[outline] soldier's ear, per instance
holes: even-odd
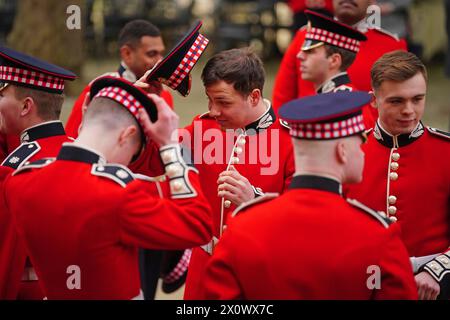
[[[139,136],[139,132],[137,127],[134,125],[129,125],[128,127],[124,128],[121,132],[119,136],[119,140],[118,142],[121,147],[129,141],[132,140],[138,141]]]
[[[344,141],[343,140],[339,140],[335,146],[336,160],[337,158],[338,163],[344,164],[347,163],[348,160],[347,147]]]
[[[253,89],[249,96],[250,101],[253,106],[256,106],[259,102],[261,98],[262,100],[262,94],[260,90],[261,89]]]
[[[330,69],[339,69],[340,71],[342,64],[342,57],[341,55],[337,53],[333,53],[328,57],[330,62]]]
[[[37,107],[32,97],[25,97],[22,102],[21,106],[20,115],[23,116],[29,115],[35,109],[37,114]]]
[[[120,51],[120,55],[122,59],[125,63],[126,64],[130,62],[131,57],[133,50],[129,45],[126,44],[122,46],[119,51]]]
[[[374,91],[369,91],[370,96],[371,94],[371,99],[370,103],[371,107],[375,108],[376,110],[377,106],[376,99]]]

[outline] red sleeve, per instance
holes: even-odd
[[[375,290],[375,299],[384,300],[404,300],[409,299],[414,300],[418,300],[418,295],[411,264],[409,258],[409,256],[405,247],[400,238],[400,233],[398,225],[393,224],[388,228],[389,236],[383,248],[384,250],[380,261],[381,279],[381,287],[379,290]]]
[[[164,90],[164,88],[161,92],[160,96],[161,96],[172,109],[174,109],[173,100],[173,98],[171,94],[168,90]]]
[[[274,110],[277,112],[280,106],[289,101],[298,97],[299,95],[298,89],[299,81],[299,62],[297,58],[297,55],[304,41],[305,32],[303,28],[296,33],[296,34],[292,42],[285,53],[276,76],[273,91],[273,96],[272,101]]]
[[[216,247],[213,255],[208,262],[206,268],[205,277],[203,283],[205,295],[205,299],[212,300],[234,300],[245,299],[238,277],[237,273],[234,267],[234,263],[236,259],[234,255],[234,240],[238,241],[239,237],[238,234],[229,235],[234,231],[232,229],[228,229],[224,234]]]
[[[21,281],[20,281],[25,263],[26,257],[26,253],[25,248],[16,230],[13,215],[9,211],[6,204],[3,184],[7,177],[13,170],[8,167],[0,167],[0,300],[8,299],[9,300],[15,300],[19,291]]]
[[[67,121],[65,126],[66,134],[70,137],[77,138],[78,136],[78,131],[81,123],[82,117],[82,106],[86,95],[89,91],[91,86],[87,85],[84,89],[80,95],[77,99],[74,104],[70,115]]]
[[[206,243],[212,238],[212,229],[211,210],[201,190],[198,174],[194,172],[189,172],[189,181],[198,194],[194,197],[174,199],[157,198],[149,192],[148,182],[136,181],[127,186],[127,191],[123,200],[123,204],[118,210],[119,220],[121,231],[121,238],[123,242],[139,247],[153,249],[160,249],[177,250],[195,247]]]
[[[155,142],[153,140],[149,140],[142,153],[137,160],[133,162],[128,166],[133,172],[145,175],[152,177],[163,175],[165,171],[163,164],[160,158],[159,149]]]

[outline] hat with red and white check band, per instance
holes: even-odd
[[[157,121],[157,111],[153,101],[147,96],[147,93],[140,88],[135,86],[127,80],[111,76],[104,76],[98,78],[91,83],[90,94],[91,100],[98,98],[105,98],[110,99],[118,103],[126,109],[138,120],[138,110],[144,108],[147,112],[152,122]]]
[[[154,81],[158,81],[165,84],[174,90],[178,91],[181,95],[186,96],[189,94],[191,83],[191,78],[190,73],[193,68],[208,45],[209,41],[205,36],[199,33],[199,30],[202,25],[201,21],[195,22],[195,24],[161,62],[157,64],[147,77],[147,82]]]
[[[305,10],[305,13],[308,19],[308,22],[305,40],[302,46],[302,50],[307,51],[324,44],[333,46],[357,53],[359,50],[361,41],[366,41],[367,39],[364,34],[349,26],[313,11]]]
[[[329,140],[347,137],[363,133],[365,130],[362,114],[362,107],[371,101],[371,97],[369,93],[361,91],[338,91],[340,92],[327,93],[303,98],[290,101],[284,105],[279,110],[279,114],[282,120],[286,121],[290,128],[290,135],[298,139],[315,140]]]
[[[73,80],[77,77],[75,74],[58,66],[49,63],[6,47],[0,46],[0,80],[1,84],[0,89],[5,87],[7,83],[12,83],[16,85],[58,94],[62,93],[64,89],[64,84],[65,80]]]

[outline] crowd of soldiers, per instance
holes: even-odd
[[[164,58],[165,47],[159,29],[145,20],[134,20],[125,25],[119,35],[120,63],[118,70],[95,78],[77,98],[65,127],[59,119],[64,98],[64,82],[77,79],[73,72],[6,47],[0,48],[0,299],[153,299],[160,276],[165,292],[172,292],[185,283],[184,299],[449,299],[450,293],[450,134],[422,123],[427,91],[427,69],[418,57],[407,51],[406,42],[364,21],[370,0],[334,1],[334,19],[315,11],[304,11],[309,24],[298,31],[279,66],[271,102],[263,97],[265,74],[262,61],[249,47],[218,52],[207,61],[200,76],[209,102],[205,113],[196,116],[188,126],[180,129],[171,91],[188,96],[192,84],[190,73],[210,42],[200,31],[201,22],[196,23]]]

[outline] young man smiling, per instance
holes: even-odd
[[[424,114],[427,89],[427,71],[422,62],[413,54],[400,51],[384,54],[374,65],[371,72],[372,84],[375,98],[373,104],[378,109],[379,115],[376,125],[369,134],[368,143],[364,146],[366,161],[362,182],[357,185],[349,186],[348,196],[359,200],[378,211],[384,211],[391,220],[397,221],[402,230],[402,238],[411,256],[416,258],[439,254],[450,246],[450,167],[448,163],[450,156],[450,136],[447,132],[424,126],[421,120]],[[420,274],[415,277],[419,288],[419,299],[434,299],[438,296],[439,290],[432,289],[425,283],[424,274]],[[445,262],[437,267],[437,274],[444,275]],[[448,265],[450,261],[447,257],[447,272],[450,272]]]
[[[265,77],[262,61],[247,48],[224,51],[213,56],[207,63],[202,72],[202,78],[208,100],[208,112],[195,118],[193,123],[184,130],[183,141],[192,152],[194,163],[199,170],[202,188],[213,210],[213,237],[210,242],[202,247],[194,248],[188,271],[185,295],[185,299],[204,299],[203,284],[205,266],[227,223],[227,217],[237,206],[267,192],[283,192],[289,184],[294,170],[293,151],[288,130],[280,124],[268,100],[264,99],[262,95]]]

